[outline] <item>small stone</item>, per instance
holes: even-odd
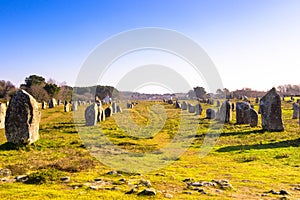
[[[10,174],[12,174],[10,169],[2,168],[4,169],[0,169],[0,177],[7,177],[12,175]]]
[[[122,178],[118,181],[122,182],[126,182],[126,179],[124,178]]]
[[[204,185],[200,182],[194,182],[190,183],[191,186],[200,187],[198,186],[202,186]]]
[[[188,195],[194,194],[190,191],[184,191],[183,194],[190,194]]]
[[[143,180],[143,178],[140,182],[140,184],[141,184],[147,187],[151,187],[152,185],[150,181],[148,180]]]
[[[63,182],[69,182],[70,181],[70,177],[68,176],[64,177],[62,177],[59,179]]]
[[[132,194],[137,193],[137,189],[136,188],[132,188],[131,190],[125,193],[126,194]]]
[[[99,188],[99,186],[93,185],[89,186],[89,188],[93,190],[98,190]]]
[[[208,194],[203,190],[205,189],[199,189],[198,192],[204,194]]]
[[[111,188],[108,189],[114,191],[120,190],[121,189],[115,186]]]
[[[113,170],[113,171],[108,172],[107,174],[110,175],[117,175],[118,173],[118,172]]]
[[[168,198],[173,198],[173,195],[168,193],[167,193],[163,195],[165,196],[163,197]]]
[[[154,188],[147,188],[137,194],[140,196],[155,196],[156,194],[156,192]]]
[[[28,180],[28,176],[26,175],[18,175],[20,176],[16,176],[16,178],[15,178],[17,182],[26,182]]]
[[[187,178],[182,181],[184,182],[188,182],[194,180],[191,178]]]
[[[289,192],[288,192],[285,190],[280,190],[279,193],[281,195],[290,195]]]

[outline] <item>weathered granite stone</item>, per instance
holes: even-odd
[[[217,100],[217,105],[215,106],[220,107],[220,100]]]
[[[251,107],[249,111],[250,119],[250,126],[253,127],[257,126],[258,124],[258,113],[252,108]]]
[[[122,108],[118,105],[116,107],[116,112],[119,113],[120,112],[121,113],[122,112]]]
[[[93,104],[87,107],[85,111],[85,121],[86,126],[93,126],[97,124],[98,108],[97,104],[95,104],[97,103]]]
[[[281,101],[279,94],[277,93],[275,88],[272,88],[266,95],[261,98],[260,102],[259,113],[261,113],[262,121],[262,126],[263,130],[272,131],[283,131],[284,129],[283,123],[282,120]]]
[[[229,100],[226,100],[226,101],[222,103],[218,116],[218,121],[219,119],[222,123],[223,122],[227,123],[231,121],[232,115],[231,105]]]
[[[215,119],[216,115],[215,110],[210,108],[209,107],[206,111],[206,118],[209,119]]]
[[[47,104],[43,99],[42,104],[42,109],[47,109]]]
[[[298,119],[299,115],[299,104],[297,103],[293,103],[293,109],[292,107],[293,111],[293,115],[292,119]]]
[[[181,105],[181,109],[183,110],[187,110],[187,105],[186,101],[183,101]]]
[[[118,113],[117,112],[117,105],[114,101],[111,106],[112,108],[112,114]]]
[[[72,111],[77,111],[78,109],[78,102],[76,101],[72,101]]]
[[[55,98],[53,98],[49,100],[48,103],[48,107],[51,108],[55,108],[57,104],[57,102]]]
[[[195,111],[196,115],[201,115],[202,113],[202,108],[200,103],[197,103],[195,106]]]
[[[70,112],[71,109],[69,108],[71,107],[69,103],[65,103],[64,106],[64,112]]]
[[[175,103],[175,108],[181,109],[181,105],[177,100]]]
[[[39,125],[41,114],[39,110],[38,104],[36,100],[29,94],[23,90],[19,90],[11,99],[6,113],[5,124],[5,129],[6,137],[8,141],[17,145],[25,145],[33,143],[39,139]]]
[[[105,110],[105,117],[111,117],[112,115],[112,107],[110,106],[111,107],[107,107]]]
[[[191,113],[195,113],[195,106],[191,105],[193,104],[188,104],[188,112]]]
[[[236,102],[236,123],[239,124],[249,124],[250,122],[250,104],[247,102]]]
[[[173,104],[173,101],[171,99],[166,102],[169,104]]]
[[[7,107],[6,109],[6,105],[5,103],[1,103],[0,101],[0,129],[3,129],[5,126],[5,121],[6,111]]]
[[[103,108],[101,107],[103,106],[98,106],[98,110],[97,119],[98,122],[105,121],[105,112]]]

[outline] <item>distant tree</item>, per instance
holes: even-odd
[[[187,94],[188,98],[192,99],[195,98],[196,98],[196,94],[195,94],[194,90],[189,90],[189,92]]]
[[[4,100],[8,101],[12,95],[16,92],[16,87],[9,81],[1,80],[0,83],[0,99],[4,99]]]
[[[60,89],[59,94],[58,92],[57,98],[61,100],[65,100],[70,101],[72,99],[73,89],[72,87],[64,85],[65,86],[61,86]]]
[[[45,78],[42,77],[37,75],[30,75],[30,76],[25,78],[25,84],[20,85],[23,86],[27,88],[29,88],[33,85],[40,85],[44,86],[46,84],[45,82]]]
[[[195,95],[196,93],[197,98],[201,98],[201,99],[205,98],[206,92],[204,87],[198,87],[200,86],[194,88]]]
[[[46,83],[46,86],[45,84],[44,88],[47,92],[50,98],[52,98],[56,97],[60,90],[60,87],[53,83],[54,84],[50,83]]]
[[[42,87],[40,86],[42,85],[32,85],[28,90],[29,93],[39,102],[41,102],[43,100],[47,101],[49,98],[49,96],[46,90]]]

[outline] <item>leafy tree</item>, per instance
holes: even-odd
[[[55,84],[49,83],[47,83],[44,87],[44,88],[47,92],[49,96],[49,97],[54,98],[52,97],[56,97],[60,90],[60,87]]]
[[[46,90],[42,87],[40,86],[42,85],[33,85],[28,89],[26,90],[39,102],[41,102],[43,100],[47,101],[49,98],[49,96]]]
[[[33,85],[40,85],[44,86],[45,84],[45,78],[42,77],[37,75],[30,75],[30,76],[25,78],[25,84],[20,85],[25,87],[28,88],[29,88]]]
[[[16,87],[9,81],[1,80],[0,83],[0,98],[2,99],[9,100],[9,99],[16,91]]]
[[[195,87],[194,89],[195,95],[196,93],[197,98],[201,98],[201,99],[205,98],[206,93],[205,88],[201,87],[197,86],[199,87]]]
[[[57,98],[61,100],[65,100],[70,101],[72,98],[73,88],[69,86],[63,85],[65,86],[61,86],[60,89],[59,94],[58,92]]]

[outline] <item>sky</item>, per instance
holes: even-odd
[[[300,84],[299,74],[300,58],[300,1],[296,0],[166,0],[18,0],[0,0],[0,80],[8,80],[17,86],[24,82],[25,78],[32,74],[43,76],[47,80],[51,78],[59,82],[65,82],[69,85],[74,86],[79,73],[86,60],[93,51],[106,40],[124,31],[149,27],[155,27],[173,30],[190,38],[201,46],[215,65],[222,80],[224,87],[233,90],[247,87],[259,90],[267,90],[274,86],[286,84]],[[134,67],[150,64],[165,64],[184,74],[191,87],[206,85],[205,81],[195,75],[188,64],[164,53],[158,53],[154,51],[145,51],[132,54],[117,60],[106,72],[97,84],[116,86],[124,74],[129,73]],[[137,90],[151,93],[151,85],[145,84],[144,90],[137,86]],[[153,86],[157,92],[160,84]],[[161,87],[162,92],[168,87]]]

